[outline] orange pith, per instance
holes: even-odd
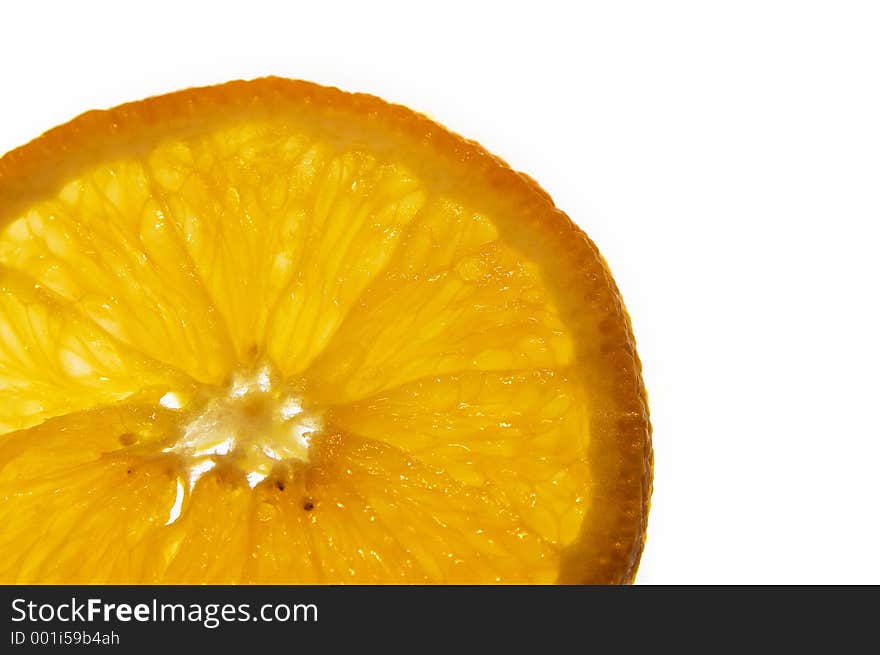
[[[626,312],[609,272],[594,246],[535,183],[476,146],[404,107],[303,82],[271,78],[184,91],[83,116],[0,158],[0,582],[44,583],[631,582],[644,542],[651,478],[650,427],[638,360]]]

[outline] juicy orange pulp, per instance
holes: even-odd
[[[643,542],[651,475],[650,432],[639,367],[625,310],[596,249],[537,186],[476,146],[402,107],[301,82],[270,79],[183,92],[85,115],[0,159],[0,582],[47,583],[623,582],[633,577]]]

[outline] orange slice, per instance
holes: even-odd
[[[649,415],[629,321],[614,283],[596,248],[535,183],[472,143],[404,107],[303,82],[265,79],[184,91],[82,116],[0,159],[0,583],[356,583],[629,582],[635,574],[644,539],[652,469]]]

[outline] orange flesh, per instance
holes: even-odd
[[[45,583],[629,582],[633,579],[643,544],[651,479],[650,424],[629,321],[609,273],[593,245],[535,184],[477,147],[403,107],[302,82],[267,79],[182,92],[83,116],[0,159],[0,394],[0,582]]]

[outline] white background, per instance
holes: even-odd
[[[878,476],[880,465],[878,414],[878,249],[880,196],[880,5],[868,2],[504,2],[326,2],[81,2],[8,2],[0,10],[0,153],[81,112],[187,86],[274,73],[372,93],[428,113],[532,175],[595,240],[611,265],[632,315],[651,399],[656,453],[655,493],[640,583],[880,582]]]

